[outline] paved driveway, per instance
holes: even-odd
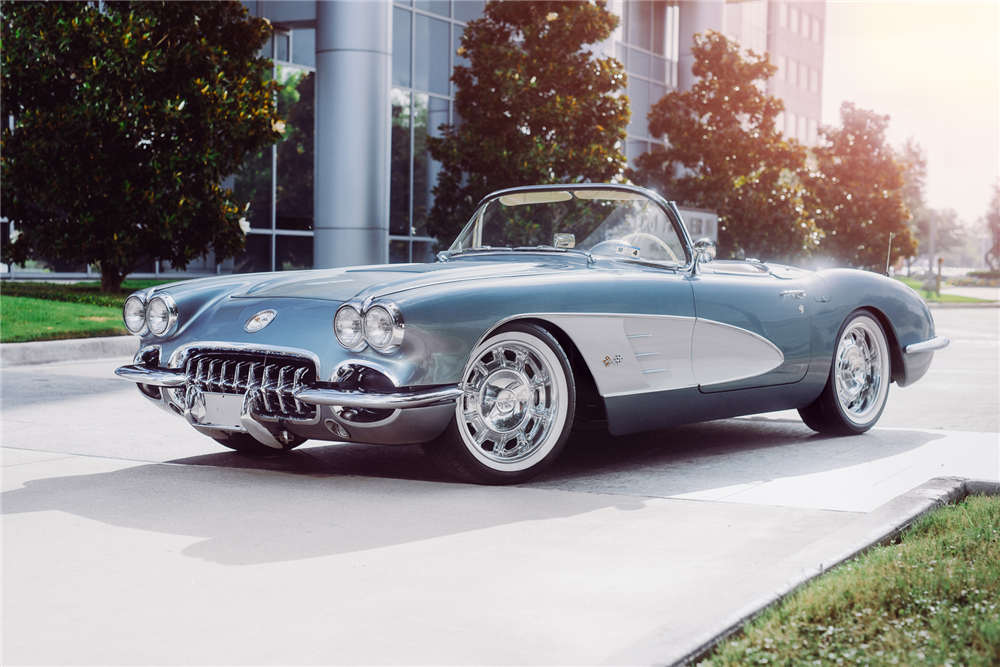
[[[471,486],[443,481],[418,449],[309,444],[285,457],[255,460],[225,450],[141,398],[132,385],[109,375],[119,361],[76,362],[4,369],[2,378],[3,650],[6,664],[653,664],[677,660],[710,635],[714,627],[836,553],[838,536],[850,535],[878,506],[932,477],[954,475],[1000,480],[1000,310],[936,309],[939,332],[953,339],[924,380],[911,388],[893,388],[880,427],[861,437],[832,439],[816,436],[789,412],[675,428],[624,438],[594,436],[575,439],[555,468],[529,484],[506,489]]]

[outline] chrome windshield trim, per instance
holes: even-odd
[[[150,368],[137,365],[128,365],[116,369],[115,374],[118,376],[136,383],[169,388],[182,387],[185,383],[185,373],[181,370],[170,370]]]
[[[904,354],[915,354],[927,352],[931,352],[943,349],[950,344],[950,339],[940,336],[935,336],[934,338],[924,341],[907,345],[904,348]]]
[[[393,392],[381,393],[315,388],[304,388],[294,392],[293,396],[298,400],[308,404],[362,408],[375,410],[382,409],[394,410],[427,406],[437,404],[453,402],[464,393],[458,385],[447,386],[413,392]]]

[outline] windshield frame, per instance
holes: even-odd
[[[573,184],[560,184],[525,186],[496,191],[483,198],[469,221],[455,237],[445,255],[449,257],[459,255],[472,249],[487,250],[482,246],[481,239],[483,218],[488,204],[495,200],[513,195],[547,192],[566,192],[615,190],[643,197],[660,208],[673,227],[685,254],[685,260],[682,265],[668,264],[655,260],[641,258],[619,257],[614,260],[675,271],[680,270],[690,270],[694,264],[693,244],[685,224],[674,202],[669,202],[653,191],[632,185],[609,183],[575,183]],[[454,244],[473,225],[479,226],[473,235],[474,240],[472,246],[463,250],[454,249]],[[562,249],[539,247],[537,252],[566,252]],[[506,247],[498,247],[490,250],[507,251]]]

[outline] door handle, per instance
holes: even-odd
[[[785,290],[780,293],[780,296],[793,296],[798,299],[803,299],[806,295],[805,290]]]

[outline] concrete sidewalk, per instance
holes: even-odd
[[[10,343],[0,344],[0,367],[41,364],[57,362],[122,357],[132,357],[139,348],[139,337],[128,335],[120,336],[73,339],[19,343]]]

